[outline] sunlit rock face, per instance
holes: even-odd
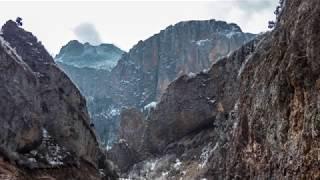
[[[141,157],[128,171],[124,171],[123,177],[146,179],[279,179],[320,179],[319,168],[319,134],[320,130],[319,121],[319,82],[320,76],[319,69],[320,45],[319,24],[320,2],[316,0],[305,1],[297,0],[285,1],[279,21],[273,31],[258,37],[233,53],[215,63],[208,72],[190,76],[182,76],[172,83],[155,108],[145,118],[145,133],[138,146],[130,143],[135,141],[126,141],[128,147],[134,150],[138,147],[146,154],[150,153],[149,157]]]
[[[100,160],[106,157],[100,149],[94,129],[90,125],[85,99],[80,92],[67,76],[60,70],[43,46],[32,34],[17,26],[15,22],[9,21],[1,28],[0,43],[0,78],[1,84],[0,91],[1,99],[0,103],[1,107],[1,117],[0,126],[2,129],[0,133],[0,170],[10,167],[11,168],[4,173],[8,175],[7,179],[37,179],[45,175],[49,178],[66,179],[101,179],[105,177],[111,177],[111,173],[110,168],[106,167],[104,169],[105,176],[100,174],[98,168],[107,164],[106,160]],[[77,174],[73,173],[65,173],[62,169],[68,169],[72,172],[81,171],[86,172],[87,176],[85,178],[82,173]],[[33,174],[24,170],[26,169],[32,169]],[[50,169],[60,169],[55,172],[51,172]],[[4,171],[0,171],[2,176]],[[103,161],[100,165],[99,160]]]

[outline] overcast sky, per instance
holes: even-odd
[[[106,43],[112,43],[127,51],[140,40],[144,40],[149,37],[170,25],[180,21],[191,20],[202,20],[213,19],[236,23],[246,32],[258,33],[267,30],[267,21],[274,18],[273,12],[278,0],[215,0],[208,2],[184,2],[180,1],[174,2],[167,1],[159,2],[125,2],[121,1],[113,2],[65,2],[61,1],[55,2],[14,2],[10,1],[6,2],[0,2],[0,22],[1,26],[7,19],[15,19],[18,15],[23,18],[23,27],[38,37],[46,47],[51,54],[56,54],[64,44],[70,40],[77,39],[83,42],[89,42],[93,44]]]

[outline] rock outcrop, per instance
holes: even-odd
[[[98,160],[106,157],[103,157],[94,131],[90,125],[89,118],[86,107],[86,101],[79,91],[66,75],[58,68],[53,59],[37,39],[31,33],[19,28],[14,21],[9,21],[2,27],[0,39],[1,43],[0,52],[1,56],[1,70],[0,74],[1,78],[1,121],[0,125],[1,129],[1,155],[13,165],[17,165],[17,173],[26,172],[25,179],[36,179],[41,177],[36,173],[28,173],[25,169],[33,169],[32,172],[39,172],[57,179],[101,179],[102,177],[98,171],[99,165]],[[58,169],[70,169],[70,171],[77,171],[82,169],[88,173],[88,177],[83,177],[73,174],[46,173],[45,169]],[[111,177],[111,174],[106,174],[105,178]],[[107,168],[105,172],[110,171]]]
[[[320,47],[319,24],[320,2],[316,0],[305,1],[299,0],[285,1],[279,20],[274,30],[245,45],[226,58],[221,59],[213,65],[208,73],[200,73],[195,76],[183,76],[172,83],[154,110],[149,113],[146,123],[143,137],[140,145],[133,144],[139,141],[126,141],[129,148],[143,147],[140,150],[155,154],[145,160],[134,165],[124,176],[135,179],[155,179],[159,178],[170,179],[304,179],[320,179],[320,172],[320,148],[319,133],[320,129],[318,116],[319,102],[319,81],[320,77],[319,68]],[[122,137],[127,138],[125,133]]]

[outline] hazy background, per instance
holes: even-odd
[[[102,42],[107,43],[112,43],[127,51],[140,40],[143,40],[149,37],[170,25],[180,21],[191,20],[203,20],[212,19],[223,20],[236,23],[246,32],[258,33],[267,30],[267,21],[275,18],[273,12],[278,0],[217,0],[208,2],[184,2],[180,1],[174,2],[167,1],[159,2],[135,2],[131,1],[127,2],[122,1],[112,2],[96,2],[92,1],[88,2],[65,2],[61,1],[53,2],[16,2],[10,1],[6,2],[0,1],[0,22],[1,26],[7,19],[14,19],[18,16],[23,18],[24,28],[34,33],[42,42],[51,54],[57,54],[62,45],[73,39],[77,39],[83,42],[89,42],[96,45]]]

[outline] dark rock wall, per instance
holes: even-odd
[[[2,27],[3,34],[3,38],[9,43],[11,47],[15,48],[17,52],[21,57],[38,77],[39,81],[39,85],[37,91],[40,97],[41,112],[44,117],[42,122],[49,132],[53,134],[65,146],[75,150],[78,155],[86,158],[89,160],[95,159],[96,153],[97,141],[94,132],[90,127],[89,122],[89,117],[86,108],[86,104],[85,100],[79,91],[66,75],[57,67],[52,58],[45,49],[31,33],[27,32],[20,28],[18,28],[14,22],[9,21]],[[87,146],[87,149],[82,148],[84,144]]]
[[[1,95],[1,118],[0,127],[2,128],[0,142],[0,154],[13,165],[17,165],[18,168],[35,169],[40,172],[42,168],[49,169],[75,167],[90,168],[90,179],[101,179],[98,169],[99,164],[98,160],[105,157],[101,156],[101,151],[94,131],[90,125],[89,118],[86,107],[86,101],[74,84],[70,80],[57,66],[52,58],[38,40],[30,33],[20,28],[12,21],[8,21],[2,28],[0,53],[1,63],[1,85],[0,89]],[[67,179],[74,179],[73,175],[70,175],[66,174],[56,174],[51,177],[64,177]],[[28,176],[33,177],[27,171]],[[110,172],[107,168],[105,172]],[[107,177],[112,174],[106,174]]]

